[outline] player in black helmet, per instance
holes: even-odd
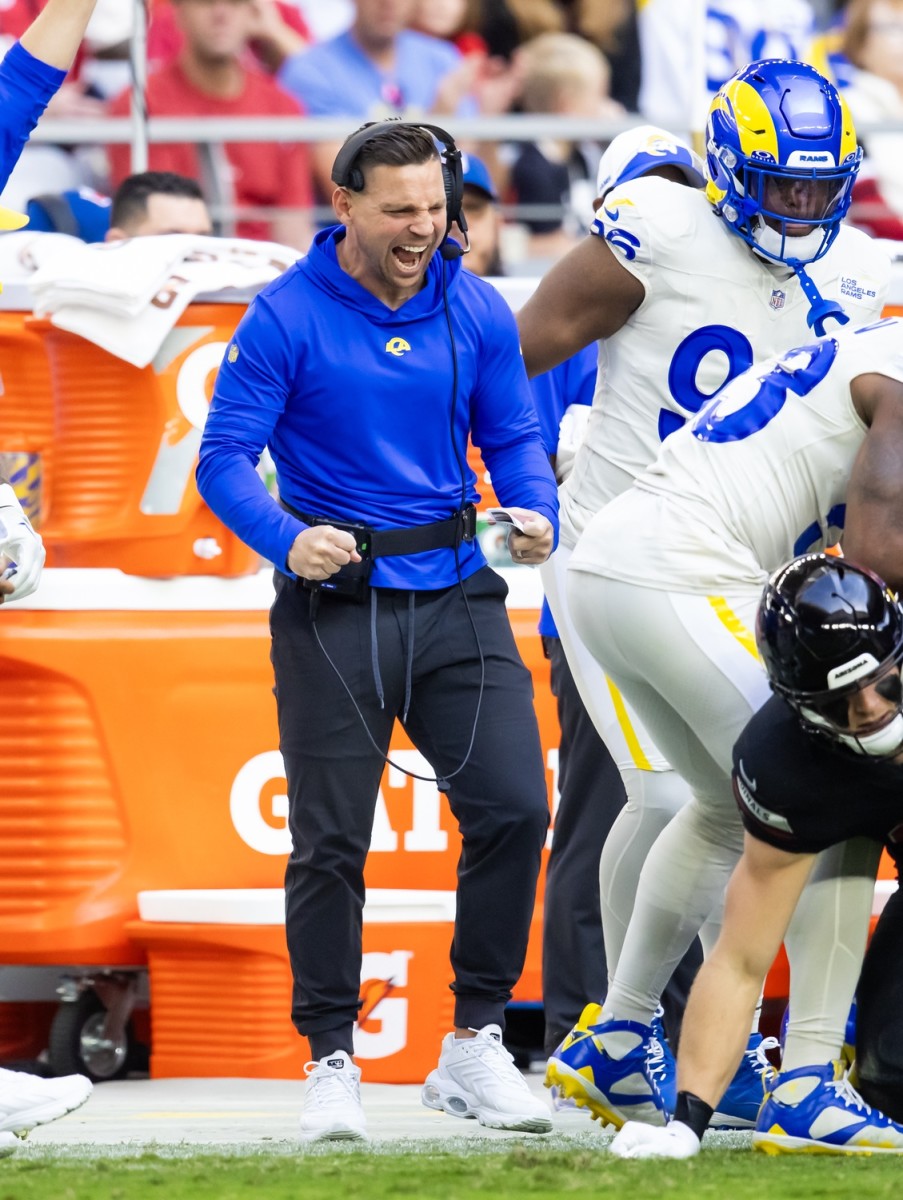
[[[874,574],[842,559],[813,553],[797,558],[771,576],[759,607],[756,640],[775,694],[749,722],[734,750],[734,790],[745,828],[744,852],[729,884],[722,935],[698,976],[686,1011],[678,1061],[678,1100],[674,1119],[663,1129],[630,1121],[613,1141],[612,1151],[625,1157],[690,1157],[698,1151],[703,1130],[741,1056],[755,1003],[818,851],[849,838],[865,837],[884,842],[899,864],[903,831],[903,611],[896,596]],[[860,1092],[897,1118],[903,1115],[903,1049],[896,1049],[901,1027],[899,987],[871,961],[863,974],[857,1043]],[[797,1150],[806,1142],[805,1095],[826,1084],[841,1092],[850,1087],[840,1063],[782,1072],[768,1090],[753,1139],[760,1148],[775,1153]],[[903,1153],[899,1127],[865,1103],[856,1110],[858,1120],[818,1133],[819,1150],[838,1153]],[[886,943],[890,930],[898,937],[903,905],[893,901],[882,916],[869,959]],[[861,956],[865,945],[846,945],[840,952]]]

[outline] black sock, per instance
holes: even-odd
[[[677,1095],[674,1118],[686,1125],[694,1132],[701,1141],[714,1110],[696,1095],[687,1091],[680,1091]]]
[[[353,1037],[352,1026],[347,1026],[308,1035],[312,1059],[318,1061],[331,1055],[338,1051],[344,1051],[349,1057],[353,1057]]]

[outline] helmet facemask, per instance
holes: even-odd
[[[822,169],[809,168],[799,169],[780,168],[771,163],[749,159],[738,162],[736,152],[728,149],[721,157],[735,162],[727,195],[721,206],[721,214],[737,233],[763,258],[791,266],[806,265],[820,259],[828,250],[839,232],[841,222],[849,207],[858,161],[840,168]]]
[[[861,683],[816,697],[794,698],[785,697],[805,727],[823,735],[858,754],[879,758],[895,757],[903,747],[903,685],[898,664],[892,664],[876,677],[871,671]],[[888,711],[870,724],[860,725],[854,732],[850,726],[849,703],[856,692],[873,684],[879,695],[893,706]]]

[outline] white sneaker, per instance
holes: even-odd
[[[304,1069],[309,1079],[300,1120],[301,1140],[342,1140],[367,1141],[366,1122],[360,1098],[361,1071],[344,1051],[337,1051],[317,1062],[308,1062]]]
[[[450,1032],[443,1040],[438,1067],[430,1072],[421,1092],[422,1104],[460,1118],[473,1118],[486,1127],[537,1133],[551,1132],[552,1124],[549,1109],[543,1101],[533,1096],[523,1076],[514,1065],[513,1056],[503,1047],[501,1029],[497,1024],[491,1024],[476,1032],[474,1039],[458,1039]]]
[[[0,1133],[23,1134],[39,1125],[53,1121],[78,1108],[85,1102],[93,1089],[91,1081],[86,1076],[74,1075],[47,1079],[24,1072],[0,1069]]]

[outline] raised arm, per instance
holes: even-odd
[[[30,54],[49,65],[62,70],[68,70],[83,38],[88,22],[94,11],[96,0],[47,0],[45,6],[20,39],[23,46]]]
[[[588,236],[552,267],[535,292],[520,310],[517,318],[525,364],[531,377],[554,367],[593,341],[616,333],[643,301],[645,294],[644,284],[621,264],[602,238],[594,235]]]

